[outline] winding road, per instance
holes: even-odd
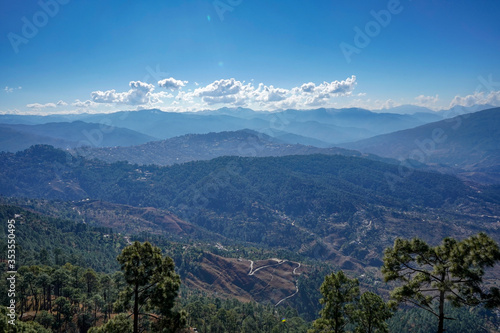
[[[262,266],[254,270],[253,267],[254,263],[252,260],[248,260],[250,261],[250,270],[248,274],[249,276],[253,275],[258,271],[264,268],[277,266],[282,264],[286,262],[286,260],[282,260],[273,258],[274,259],[270,259],[278,262],[277,264],[267,265]]]
[[[296,289],[295,293],[284,298],[279,301],[275,304],[275,308],[276,307],[281,303],[286,300],[296,295],[299,291],[298,285],[298,281],[296,278],[295,285]],[[299,275],[296,272],[297,269],[300,268],[301,264],[299,263],[298,262],[298,266],[294,268],[293,273],[295,275]]]
[[[250,263],[250,269],[248,273],[249,277],[253,275],[260,270],[265,268],[278,266],[288,261],[284,260],[273,258],[269,260],[273,260],[277,262],[276,264],[271,264],[262,266],[255,269],[254,268],[254,261],[250,260],[248,260]],[[294,296],[299,292],[298,281],[299,280],[295,279],[295,287],[296,289],[294,293],[278,301],[275,305],[275,307],[277,306],[284,301]],[[294,268],[292,274],[295,275],[299,275],[296,270],[301,267],[301,263],[298,263],[297,267]],[[271,282],[273,278],[273,275],[271,275]]]

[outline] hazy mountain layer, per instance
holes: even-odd
[[[493,108],[428,124],[411,129],[378,136],[349,144],[341,145],[344,147],[395,159],[412,159],[422,163],[433,165],[437,168],[447,171],[451,168],[458,169],[457,173],[462,177],[484,183],[500,183],[500,108]]]
[[[142,144],[151,141],[156,140],[156,138],[128,129],[94,123],[87,123],[80,121],[69,122],[51,123],[32,125],[0,124],[0,151],[8,151],[13,152],[26,149],[35,144],[49,144],[59,148],[72,148],[81,146],[98,147],[127,146]]]
[[[152,164],[161,165],[170,165],[199,160],[207,160],[222,156],[262,157],[269,156],[304,155],[321,153],[330,155],[339,154],[349,156],[361,156],[360,152],[337,148],[320,148],[295,144],[288,144],[266,135],[249,130],[203,134],[190,134],[161,141],[148,142],[142,145],[127,147],[101,148],[82,148],[74,150],[71,154],[81,155],[87,158],[96,158],[108,162],[126,161],[142,165]]]
[[[156,110],[126,111],[107,114],[86,114],[64,115],[34,116],[0,115],[0,123],[11,124],[39,124],[53,122],[81,121],[108,125],[120,128],[125,128],[161,139],[165,139],[188,134],[206,134],[212,132],[235,131],[245,129],[250,129],[264,133],[270,136],[280,138],[290,143],[310,144],[324,147],[329,144],[353,141],[381,134],[415,127],[437,119],[441,119],[441,115],[430,110],[413,115],[409,114],[379,113],[357,108],[343,109],[287,110],[272,112],[253,111],[249,109],[237,108],[233,109],[223,108],[215,111],[187,112],[183,113],[163,112]],[[107,145],[125,146],[131,144],[125,143]]]

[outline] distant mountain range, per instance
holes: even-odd
[[[118,128],[127,129],[146,135],[146,137],[137,137],[137,141],[147,142],[148,137],[166,139],[188,134],[206,134],[212,132],[234,131],[249,129],[264,133],[290,143],[326,147],[336,144],[355,141],[400,130],[412,128],[451,116],[469,112],[474,109],[468,108],[446,112],[434,112],[428,109],[402,106],[394,109],[380,110],[385,112],[374,112],[357,108],[342,109],[288,110],[272,112],[265,112],[242,108],[225,108],[209,111],[177,113],[173,112],[164,112],[157,110],[125,111],[108,114],[81,114],[40,116],[30,115],[0,115],[0,124],[40,125],[50,123],[62,123],[67,124],[59,129],[53,124],[51,131],[31,132],[46,137],[80,142],[80,137],[69,139],[63,127],[75,121],[98,124],[106,124]],[[140,143],[104,138],[102,146],[126,146]],[[77,128],[66,131],[75,134],[81,133],[82,129]],[[7,147],[9,151],[23,148]],[[409,115],[409,111],[418,111]],[[104,137],[110,136],[103,132]],[[396,111],[402,114],[393,113]]]
[[[278,112],[265,112],[242,108],[184,113],[162,112],[158,110],[126,111],[109,114],[89,114],[34,116],[0,115],[0,151],[16,152],[37,144],[48,144],[58,148],[71,149],[88,158],[97,158],[106,162],[126,161],[142,165],[146,164],[169,165],[196,160],[206,160],[222,156],[273,156],[323,154],[339,154],[349,156],[362,156],[356,150],[370,157],[392,163],[396,160],[417,160],[412,165],[421,169],[426,164],[439,171],[458,175],[462,178],[485,184],[500,184],[500,153],[498,148],[500,116],[499,107],[470,113],[480,107],[456,107],[447,111],[434,112],[421,107],[409,106],[400,106],[383,113],[353,108],[347,109],[286,110]],[[453,118],[447,117],[460,114]]]
[[[13,152],[26,149],[35,144],[48,144],[60,148],[73,148],[81,146],[104,147],[137,145],[157,139],[151,136],[134,131],[129,129],[110,126],[94,123],[88,123],[81,121],[76,121],[72,122],[55,122],[34,125],[16,124],[0,124],[0,151],[8,151]]]
[[[440,121],[413,128],[358,141],[353,143],[340,145],[345,148],[358,150],[362,152],[400,160],[411,159],[434,166],[438,170],[451,171],[455,170],[461,177],[483,183],[500,183],[500,108],[493,108]]]

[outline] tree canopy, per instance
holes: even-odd
[[[342,270],[326,276],[323,284],[320,289],[323,297],[320,301],[324,308],[320,311],[320,318],[313,322],[313,329],[309,331],[310,333],[319,332],[330,332],[339,333],[346,332],[348,326],[354,327],[355,332],[362,333],[388,332],[388,328],[385,321],[392,316],[392,312],[381,297],[371,292],[364,292],[360,297],[359,283],[357,279],[349,279]]]
[[[500,250],[496,242],[482,232],[461,241],[446,237],[439,246],[432,247],[422,240],[417,238],[411,240],[397,239],[393,247],[385,250],[383,272],[385,282],[394,281],[402,282],[401,286],[395,288],[391,294],[392,298],[400,303],[406,302],[427,310],[438,318],[438,333],[444,332],[444,321],[451,318],[445,312],[445,301],[449,301],[453,305],[457,307],[463,305],[475,306],[482,304],[491,307],[498,305],[498,289],[492,287],[488,292],[483,285],[483,277],[485,273],[485,268],[491,267],[500,260]]]
[[[174,305],[180,285],[180,277],[174,272],[174,262],[170,257],[162,256],[160,248],[153,246],[148,242],[141,243],[136,241],[132,245],[125,247],[117,259],[121,266],[125,280],[129,286],[126,289],[121,295],[121,300],[120,304],[126,308],[130,307],[130,303],[133,302],[133,312],[134,320],[133,327],[134,333],[139,332],[139,315],[146,315],[141,311],[144,307],[145,311],[149,309],[157,311],[157,315],[151,314],[146,314],[155,318],[159,327],[163,328],[169,326],[174,318],[178,320],[178,316],[172,313],[172,309]]]

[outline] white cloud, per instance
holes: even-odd
[[[342,81],[334,81],[330,83],[325,82],[315,88],[315,91],[319,91],[320,93],[327,94],[331,94],[335,96],[348,95],[354,90],[356,84],[357,84],[356,80],[356,76],[353,75],[352,77]]]
[[[132,88],[126,92],[122,92],[118,93],[114,89],[106,91],[95,91],[91,93],[91,97],[93,102],[100,103],[113,103],[131,105],[143,105],[148,104],[157,103],[160,97],[165,96],[164,94],[157,94],[153,93],[154,89],[154,85],[139,81],[131,81],[128,85]]]
[[[155,92],[155,85],[140,81],[129,81],[130,90],[121,92],[114,89],[103,91],[99,90],[90,92],[91,99],[85,101],[77,100],[70,104],[74,107],[79,108],[78,113],[83,111],[80,109],[96,108],[102,111],[103,108],[115,108],[119,105],[134,106],[136,110],[151,107],[161,108],[165,110],[178,109],[182,111],[196,111],[219,105],[236,106],[243,106],[261,110],[272,110],[284,108],[292,108],[305,109],[315,107],[332,107],[340,101],[336,97],[350,98],[357,83],[355,75],[340,81],[325,82],[318,84],[310,82],[290,88],[277,87],[270,85],[236,80],[235,78],[215,80],[207,85],[200,85],[195,81],[196,88],[192,90],[183,89],[188,82],[175,79],[171,77],[159,81],[157,85],[170,91]],[[63,101],[58,101],[57,106],[68,105]],[[358,97],[364,94],[357,94]]]
[[[381,109],[388,109],[396,107],[401,105],[402,104],[394,101],[395,100],[389,99],[385,101],[374,101],[381,106]]]
[[[29,108],[38,109],[51,108],[55,108],[56,106],[56,104],[54,103],[49,103],[43,104],[37,103],[33,103],[31,104],[30,104],[25,105]]]
[[[293,93],[302,99],[302,104],[306,106],[327,106],[332,97],[346,96],[350,96],[356,85],[356,76],[353,75],[345,80],[340,81],[324,82],[318,85],[312,82],[302,84],[300,87],[291,89]]]
[[[157,103],[155,102],[163,103],[162,98],[172,98],[175,96],[171,93],[167,92],[157,92],[159,93],[155,93],[151,94],[151,102],[153,103]]]
[[[14,109],[9,109],[6,111],[0,111],[0,114],[18,114],[23,115],[21,114],[26,114],[26,112],[22,112],[22,111],[16,108]]]
[[[67,106],[68,104],[62,100],[60,100],[55,104],[58,106]]]
[[[237,102],[237,98],[233,95],[227,95],[225,96],[207,96],[203,97],[203,101],[209,105],[222,103],[225,104],[232,104]]]
[[[13,93],[15,89],[16,90],[20,90],[23,88],[20,86],[16,88],[6,86],[4,89],[5,92],[8,93]]]
[[[91,99],[97,103],[113,103],[118,101],[118,95],[114,89],[102,92],[104,91],[95,91],[91,93]]]
[[[191,103],[194,102],[194,97],[195,97],[192,92],[179,91],[176,97],[174,98],[178,101],[182,101]]]
[[[310,82],[308,83],[304,83],[300,88],[303,92],[310,93],[312,93],[314,90],[316,86],[314,83]]]
[[[239,92],[243,90],[245,86],[244,86],[243,82],[235,80],[234,77],[230,79],[224,79],[215,81],[205,87],[196,89],[195,92],[196,96],[200,96],[204,97],[207,96],[214,97],[218,97],[238,94]],[[246,87],[250,87],[250,84],[246,86]]]
[[[260,82],[256,88],[252,83],[247,83],[233,79],[235,78],[218,80],[204,87],[197,88],[192,92],[185,93],[181,92],[177,95],[177,100],[182,100],[188,102],[193,102],[195,97],[199,97],[202,101],[208,105],[221,104],[229,104],[235,106],[258,104],[261,108],[272,109],[291,107],[301,107],[328,106],[332,98],[342,96],[350,96],[356,85],[356,76],[351,77],[341,81],[324,82],[318,85],[312,82],[302,84],[301,86],[288,89],[266,85]]]
[[[209,105],[217,104],[221,103],[225,104],[242,105],[250,98],[254,89],[251,83],[245,85],[245,83],[232,78],[230,79],[225,79],[217,80],[208,85],[207,86],[195,89],[194,92],[183,95],[185,98],[190,99],[193,97],[201,97],[202,101]]]
[[[289,93],[289,90],[281,88],[275,88],[271,85],[272,86],[267,86],[262,83],[260,83],[258,87],[254,92],[255,100],[265,102],[275,102],[284,100]]]
[[[330,82],[324,82],[319,85],[317,85],[311,82],[303,84],[300,88],[301,91],[305,93],[317,93],[322,94],[343,95],[350,94],[354,88],[356,84],[356,76],[353,75],[345,80],[339,81],[338,80]]]
[[[483,92],[475,92],[474,94],[465,96],[465,97],[460,96],[456,95],[450,104],[450,107],[459,106],[469,107],[475,105],[481,105],[488,104],[494,106],[500,106],[500,91],[492,91],[486,94]]]
[[[81,108],[87,108],[94,107],[98,104],[90,100],[82,101],[81,101],[78,99],[77,99],[70,105]]]
[[[188,82],[189,81],[185,81],[177,80],[172,77],[168,78],[158,81],[158,85],[166,89],[177,90],[185,86]]]
[[[437,104],[439,101],[439,97],[436,93],[436,96],[430,96],[420,95],[414,98],[417,102],[416,105],[433,109],[435,109],[437,108]]]
[[[281,101],[275,102],[270,104],[266,104],[262,103],[261,105],[262,105],[266,107],[270,106],[272,110],[273,109],[277,109],[296,108],[302,108],[304,107],[303,100],[301,97],[302,96],[294,95],[293,94]]]

